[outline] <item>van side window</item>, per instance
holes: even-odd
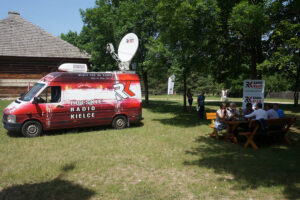
[[[47,87],[39,96],[39,100],[38,98],[39,103],[56,103],[60,102],[61,98],[61,87],[59,86],[51,86]]]

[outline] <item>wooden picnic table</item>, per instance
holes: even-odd
[[[258,149],[258,147],[255,143],[253,139],[254,139],[254,136],[258,133],[271,135],[269,134],[281,134],[285,142],[289,144],[292,143],[287,139],[287,134],[290,128],[294,123],[296,119],[295,117],[287,117],[285,118],[273,119],[269,119],[265,120],[266,123],[268,127],[268,129],[263,131],[259,129],[260,127],[258,120],[251,120],[249,124],[249,126],[250,130],[245,132],[240,132],[239,135],[244,135],[247,139],[246,144],[245,142],[244,147],[246,147],[250,144],[254,149]]]
[[[226,123],[226,128],[227,132],[225,137],[224,140],[224,141],[228,141],[232,139],[235,144],[239,143],[238,142],[237,138],[234,134],[234,133],[240,125],[245,124],[248,128],[249,122],[248,120],[234,120],[232,121],[224,121],[225,125]]]

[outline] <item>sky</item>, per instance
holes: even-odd
[[[0,20],[8,17],[8,12],[11,11],[19,12],[21,17],[30,22],[51,33],[56,36],[60,36],[61,33],[66,33],[70,31],[68,30],[80,32],[82,28],[83,24],[79,9],[91,8],[95,6],[95,0],[0,0]]]

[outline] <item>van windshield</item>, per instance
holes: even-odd
[[[46,85],[41,83],[36,83],[24,96],[19,99],[25,101],[30,101],[40,90],[42,88]]]

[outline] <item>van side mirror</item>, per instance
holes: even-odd
[[[35,96],[32,102],[32,104],[38,104],[38,98],[36,97]]]
[[[20,97],[22,100],[22,96],[23,97],[25,93],[23,92],[20,93]]]

